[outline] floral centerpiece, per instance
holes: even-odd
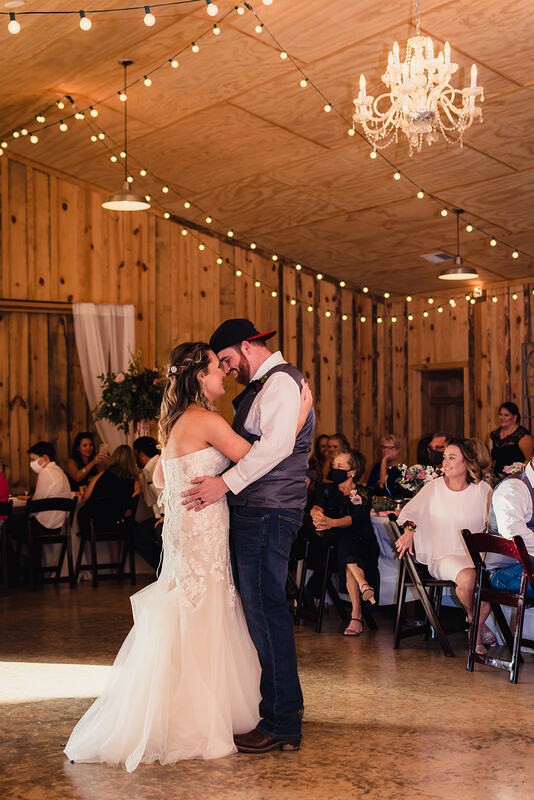
[[[143,368],[141,362],[142,353],[139,349],[133,354],[127,370],[116,374],[111,372],[97,376],[102,384],[102,398],[93,411],[94,418],[107,420],[128,435],[130,423],[138,424],[142,421],[156,419],[159,415],[165,381],[163,374],[159,369]]]
[[[397,481],[403,488],[415,495],[425,484],[442,475],[441,469],[431,466],[427,466],[419,464],[415,464],[409,467],[404,464],[397,466],[401,474]]]

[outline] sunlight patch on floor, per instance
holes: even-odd
[[[59,698],[75,698],[96,697],[104,690],[111,666],[78,664],[17,662],[0,662],[0,704],[8,704]]]

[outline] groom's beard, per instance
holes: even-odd
[[[244,355],[239,350],[240,358],[238,366],[234,371],[236,380],[239,384],[246,386],[250,380],[250,366]]]

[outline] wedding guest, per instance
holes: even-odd
[[[441,466],[445,449],[448,441],[452,438],[450,435],[443,431],[439,431],[433,434],[428,445],[428,449],[426,465],[436,467]]]
[[[134,499],[140,494],[140,483],[138,479],[138,473],[132,449],[126,445],[119,445],[112,454],[106,469],[93,477],[85,490],[83,497],[83,503],[78,514],[78,518],[81,529],[87,532],[89,524],[89,518],[92,518],[97,531],[113,530],[135,504]],[[111,541],[110,546],[110,557],[112,562],[117,562],[119,557],[119,547],[117,542]]]
[[[30,467],[37,475],[37,482],[32,496],[32,500],[40,500],[50,498],[71,498],[71,491],[67,475],[56,463],[55,445],[47,441],[39,441],[27,450],[30,457]],[[40,535],[61,529],[68,512],[57,510],[39,512],[32,514],[30,520],[35,545],[30,556],[32,558],[33,572],[39,582],[42,578],[41,571],[42,555],[40,543]],[[20,556],[23,532],[20,528],[15,532],[19,540],[17,546],[17,555]]]
[[[351,445],[346,437],[343,433],[336,433],[333,435],[328,437],[327,446],[328,450],[328,454],[331,460],[341,449],[350,449]]]
[[[352,449],[340,451],[334,458],[329,474],[330,483],[322,485],[317,494],[316,501],[310,513],[318,535],[335,534],[336,540],[337,568],[341,591],[347,590],[351,600],[351,620],[344,632],[345,636],[359,636],[363,628],[361,613],[361,600],[375,603],[375,589],[378,582],[378,565],[379,549],[370,519],[371,497],[357,482],[365,470],[365,457],[359,452]]]
[[[489,521],[489,531],[509,539],[516,535],[521,535],[534,564],[534,458],[522,470],[508,476],[497,485],[493,493]],[[518,563],[512,563],[493,554],[487,554],[485,561],[489,569],[490,583],[493,588],[514,592],[519,591],[523,567]],[[526,596],[530,600],[534,600],[534,593],[529,583]]]
[[[316,489],[326,476],[330,465],[330,459],[328,449],[328,441],[330,437],[326,434],[320,434],[315,440],[313,451],[308,464],[308,477],[310,482],[309,493],[314,493]]]
[[[497,475],[502,475],[505,467],[517,462],[524,462],[531,459],[534,446],[534,439],[526,428],[520,424],[521,416],[517,405],[512,402],[503,402],[498,411],[500,427],[490,433],[490,447],[494,470]]]
[[[463,527],[477,532],[484,530],[489,508],[492,488],[481,479],[482,473],[470,440],[451,438],[446,446],[442,465],[443,475],[427,483],[402,509],[398,518],[398,526],[404,526],[404,533],[397,539],[396,546],[400,558],[407,551],[414,554],[414,544],[418,562],[427,564],[430,573],[435,579],[455,581],[457,598],[465,608],[469,624],[472,618],[475,569],[461,534]],[[486,652],[484,645],[492,636],[491,631],[484,625],[491,607],[483,603],[477,639],[477,652],[482,653]]]
[[[70,455],[67,462],[66,469],[71,487],[73,491],[77,491],[81,486],[86,486],[95,475],[104,470],[109,460],[108,457],[102,454],[96,454],[94,435],[90,432],[80,432],[75,437]]]
[[[372,469],[367,482],[367,487],[374,496],[386,496],[397,498],[406,496],[406,491],[399,485],[398,480],[402,475],[399,466],[401,463],[400,454],[401,442],[399,437],[393,434],[386,434],[383,438],[381,444],[381,460],[375,463]]]
[[[148,436],[143,436],[136,439],[133,443],[133,447],[136,464],[140,471],[139,478],[141,491],[135,517],[136,525],[134,531],[134,546],[137,552],[156,570],[160,560],[162,544],[161,537],[163,518],[163,510],[158,504],[159,491],[153,483],[154,472],[159,461],[160,453],[155,439]]]

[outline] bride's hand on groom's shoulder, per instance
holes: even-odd
[[[202,476],[192,479],[194,487],[182,493],[184,499],[182,504],[186,506],[187,510],[191,510],[200,511],[221,499],[228,491],[228,487],[221,477]]]

